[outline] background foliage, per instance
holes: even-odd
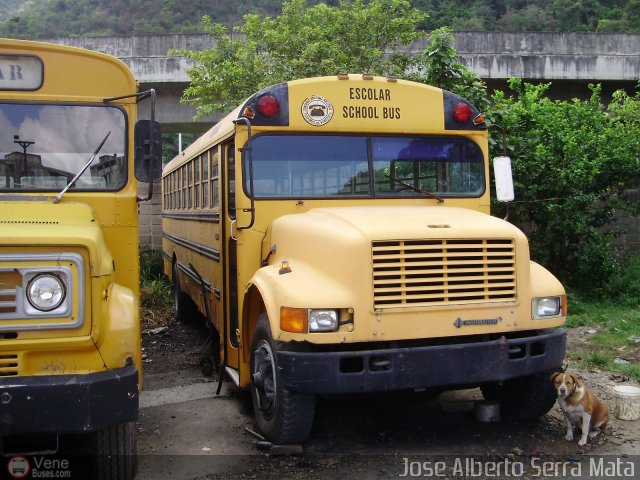
[[[19,38],[48,38],[61,36],[136,35],[204,32],[206,27],[200,20],[207,14],[212,20],[229,26],[242,20],[243,15],[251,13],[273,16],[281,14],[282,0],[21,0],[0,0],[0,35]],[[428,30],[449,26],[456,30],[493,31],[587,31],[640,33],[640,0],[411,0],[411,5],[429,16],[420,23],[420,28]],[[324,0],[327,5],[334,6],[338,4],[338,0]],[[321,0],[308,0],[309,5],[319,4]]]
[[[614,94],[612,102],[605,104],[596,85],[589,100],[555,101],[546,97],[547,85],[527,85],[513,78],[510,93],[497,92],[489,96],[485,85],[462,64],[452,46],[451,26],[456,29],[529,31],[538,30],[640,32],[640,0],[352,0],[313,1],[239,0],[197,0],[181,3],[170,0],[44,0],[40,1],[0,0],[5,20],[0,22],[0,34],[31,37],[70,35],[129,34],[206,31],[218,40],[217,48],[201,52],[180,51],[195,62],[185,100],[195,104],[202,115],[216,109],[227,110],[261,87],[295,78],[346,72],[362,72],[403,77],[439,86],[465,96],[488,113],[493,154],[502,154],[502,144],[505,139],[513,162],[517,201],[511,207],[510,220],[529,234],[532,258],[548,267],[563,280],[589,294],[621,298],[632,305],[640,302],[640,259],[618,255],[609,244],[617,232],[610,227],[617,211],[638,212],[639,206],[628,201],[623,193],[640,171],[640,93],[630,96],[621,91]],[[405,45],[428,36],[423,29],[435,28],[422,55],[411,57],[402,52]]]
[[[330,75],[342,72],[364,72],[402,77],[447,89],[467,98],[487,113],[493,155],[502,154],[505,142],[512,158],[517,200],[511,207],[510,220],[526,232],[530,240],[532,258],[547,267],[565,282],[597,296],[618,296],[625,293],[628,299],[640,299],[640,283],[636,261],[622,259],[611,248],[611,241],[619,232],[611,228],[615,214],[626,211],[637,214],[640,206],[627,200],[623,194],[640,172],[640,94],[631,97],[622,91],[616,92],[611,103],[604,104],[599,86],[593,86],[589,100],[554,101],[545,96],[550,84],[531,85],[514,78],[510,82],[511,93],[496,92],[489,96],[485,84],[463,64],[452,46],[453,38],[450,28],[444,27],[431,32],[425,51],[414,57],[402,52],[405,45],[427,35],[416,27],[425,21],[425,15],[405,0],[342,1],[334,7],[321,4],[308,8],[304,0],[292,0],[284,4],[282,16],[266,19],[251,14],[230,32],[226,26],[206,19],[206,28],[217,40],[216,47],[203,51],[179,51],[196,64],[190,73],[192,81],[184,99],[197,107],[199,114],[231,109],[252,93],[269,85],[295,78]]]
[[[510,219],[528,233],[533,259],[548,267],[565,281],[590,293],[607,296],[628,292],[635,284],[626,276],[638,271],[636,260],[621,260],[611,248],[611,240],[619,233],[611,227],[616,212],[639,213],[640,205],[625,198],[624,190],[636,184],[640,170],[640,126],[637,115],[640,111],[640,94],[631,97],[621,91],[616,92],[610,104],[604,104],[598,86],[592,86],[592,97],[587,100],[558,101],[544,97],[549,84],[535,85],[525,84],[516,78],[509,81],[514,95],[497,92],[493,95],[493,117],[506,133],[506,138],[512,161],[516,191],[516,201],[511,207]],[[493,137],[501,137],[501,130],[492,129]],[[640,294],[638,276],[635,285],[637,298]],[[500,153],[500,142],[496,142],[496,153]]]
[[[243,23],[230,30],[224,25],[205,16],[205,29],[216,41],[214,47],[203,51],[179,50],[173,53],[185,56],[194,62],[194,66],[189,72],[191,83],[184,93],[183,100],[196,106],[198,115],[207,115],[215,111],[225,111],[234,107],[251,94],[267,86],[292,79],[346,73],[363,72],[382,75],[407,77],[405,72],[415,72],[409,76],[417,79],[426,73],[425,56],[415,57],[403,52],[404,47],[426,35],[416,27],[425,19],[425,14],[411,7],[407,0],[372,0],[368,5],[359,0],[352,2],[342,1],[334,7],[323,4],[307,7],[305,0],[291,0],[284,3],[282,16],[264,19],[256,15],[245,15]]]

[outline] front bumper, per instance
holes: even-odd
[[[39,433],[67,433],[90,432],[109,425],[137,420],[139,399],[138,390],[138,370],[134,365],[116,369],[86,374],[16,377],[0,377],[0,436]]]
[[[289,390],[302,393],[331,394],[398,391],[434,387],[451,387],[476,386],[484,383],[497,382],[547,371],[560,367],[565,357],[566,345],[566,330],[560,329],[533,336],[518,338],[500,338],[496,340],[432,346],[341,352],[304,352],[278,351],[278,363],[283,383]]]

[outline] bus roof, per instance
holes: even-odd
[[[233,121],[242,116],[249,117],[255,134],[267,129],[305,133],[312,132],[399,134],[441,134],[446,131],[462,130],[466,134],[476,133],[487,135],[484,119],[478,110],[466,100],[448,91],[422,83],[377,76],[352,74],[300,79],[270,86],[254,94],[177,156],[164,169],[164,175],[232,134],[235,127]],[[467,109],[465,120],[453,120],[453,110],[463,103]]]
[[[4,83],[0,89],[0,98],[18,99],[22,97],[29,99],[36,95],[44,97],[51,96],[50,100],[58,99],[67,101],[76,99],[84,101],[101,101],[106,98],[132,94],[137,91],[136,81],[127,65],[116,57],[102,53],[70,46],[32,41],[1,38],[0,43],[0,66],[8,68],[10,63],[26,60],[40,63],[42,78],[36,88],[22,89],[13,89]],[[135,99],[125,100],[125,103],[134,103]],[[96,92],[100,92],[100,98],[96,97]]]

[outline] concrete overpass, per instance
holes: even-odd
[[[514,76],[530,81],[553,81],[551,95],[558,98],[586,97],[590,94],[585,85],[592,82],[602,83],[605,95],[620,87],[631,91],[640,79],[640,35],[581,33],[521,33],[455,32],[455,48],[463,61],[493,88],[504,87],[508,78]],[[167,55],[169,50],[183,48],[195,50],[210,48],[214,41],[206,34],[187,35],[134,36],[126,37],[74,37],[50,39],[46,41],[70,45],[111,54],[118,57],[128,64],[143,87],[154,88],[158,91],[159,120],[167,132],[205,131],[212,122],[217,120],[216,116],[193,121],[194,108],[178,103],[182,92],[189,82],[187,71],[191,64],[184,57]],[[418,53],[424,49],[426,42],[411,45],[410,51]]]

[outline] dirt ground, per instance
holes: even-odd
[[[565,471],[573,465],[584,465],[580,478],[589,478],[587,459],[596,454],[635,461],[635,473],[640,466],[634,455],[640,452],[640,421],[623,421],[613,418],[613,386],[620,383],[635,384],[627,378],[598,370],[578,371],[569,364],[569,371],[577,372],[611,409],[611,422],[606,434],[590,440],[586,447],[579,447],[576,441],[564,441],[565,422],[557,404],[545,417],[522,425],[505,422],[483,423],[474,420],[473,403],[482,398],[478,389],[444,393],[432,401],[417,397],[401,398],[396,395],[318,400],[315,423],[310,438],[296,455],[277,455],[275,451],[260,450],[260,441],[249,430],[258,431],[253,419],[250,399],[246,393],[236,391],[227,380],[221,397],[210,396],[183,403],[143,409],[139,426],[139,451],[142,455],[139,479],[154,478],[153,472],[160,468],[171,478],[229,479],[234,478],[286,479],[307,478],[330,479],[338,477],[372,479],[394,478],[400,476],[426,476],[438,460],[448,467],[442,478],[478,477],[473,470],[473,457],[482,462],[498,463],[507,469],[500,476],[484,471],[480,478],[537,478],[577,478],[574,471]],[[200,350],[206,338],[206,330],[199,325],[168,322],[161,332],[154,330],[158,322],[150,324],[143,335],[145,388],[155,392],[166,387],[192,389],[194,384],[213,392],[217,384],[217,379],[204,377],[200,370]],[[581,329],[571,329],[569,333],[569,347],[583,345],[586,333]],[[472,457],[471,470],[455,471],[456,462],[463,457]],[[524,471],[507,470],[523,467]]]

